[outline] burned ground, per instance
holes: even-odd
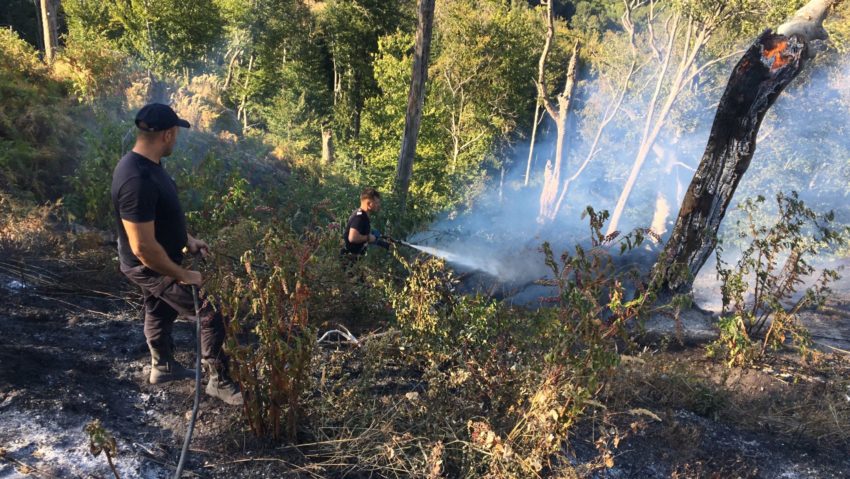
[[[83,426],[97,417],[119,442],[117,465],[121,477],[164,478],[173,473],[192,403],[192,381],[153,387],[144,380],[148,354],[143,337],[138,295],[116,272],[111,282],[96,285],[78,281],[60,291],[31,277],[0,276],[0,446],[0,478],[35,477],[112,477],[104,458],[91,456]],[[597,447],[601,438],[610,445],[616,436],[612,467],[585,468],[590,476],[603,478],[740,477],[838,478],[850,475],[848,416],[850,405],[850,364],[841,353],[830,354],[807,366],[789,358],[748,370],[728,369],[705,358],[701,349],[691,347],[676,351],[650,348],[624,361],[602,398],[607,407],[593,410],[578,429],[568,449],[570,460],[582,464],[601,464]],[[399,477],[399,473],[374,471],[359,465],[354,457],[336,462],[314,446],[318,437],[306,431],[297,438],[301,446],[262,443],[252,439],[240,420],[240,410],[203,397],[188,465],[193,477]],[[365,375],[380,379],[370,391],[379,399],[393,405],[416,398],[423,385],[419,373],[390,358],[382,363],[385,371],[368,371],[367,348],[355,349],[347,345],[324,345],[316,360],[322,364],[313,396],[321,393],[320,382],[353,382]],[[182,321],[174,329],[183,364],[191,364],[192,326]],[[79,274],[75,264],[54,262],[39,265],[59,279]],[[839,333],[850,324],[844,300],[830,305],[829,313],[843,325]]]

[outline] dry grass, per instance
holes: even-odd
[[[6,251],[13,255],[27,252],[47,253],[54,252],[60,245],[62,241],[61,235],[56,232],[53,226],[54,215],[60,207],[60,203],[49,203],[39,206],[34,206],[14,199],[11,195],[0,192],[0,251]]]
[[[823,450],[846,450],[850,445],[850,363],[845,355],[822,355],[813,363],[803,364],[791,357],[781,357],[769,366],[765,364],[748,369],[730,368],[703,358],[701,350],[677,354],[663,353],[647,354],[624,361],[602,396],[608,407],[617,410],[644,407],[657,411],[684,409],[702,416],[732,424],[741,429],[778,435],[793,444],[803,444]]]

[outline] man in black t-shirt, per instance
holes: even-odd
[[[389,248],[389,243],[381,239],[378,231],[371,228],[371,221],[369,215],[379,212],[381,208],[381,197],[379,192],[373,188],[365,188],[360,196],[360,208],[354,211],[348,220],[343,233],[344,247],[342,251],[343,255],[352,255],[355,257],[365,254],[369,244],[374,244],[385,248]]]
[[[142,289],[145,308],[144,332],[152,359],[149,383],[157,384],[175,380],[195,378],[195,371],[184,367],[175,360],[172,333],[173,323],[178,315],[194,318],[195,312],[191,286],[201,287],[203,279],[199,272],[181,267],[184,246],[191,253],[208,254],[208,244],[187,233],[185,216],[180,203],[175,182],[162,166],[161,159],[172,153],[180,127],[189,128],[189,123],[182,119],[167,105],[153,103],[142,108],[136,116],[137,136],[135,147],[120,160],[113,173],[111,193],[118,233],[118,248],[121,271]],[[201,296],[202,306],[198,319],[201,323],[202,359],[211,376],[206,388],[207,394],[234,405],[242,404],[241,392],[228,373],[228,359],[222,350],[225,332],[224,318]]]

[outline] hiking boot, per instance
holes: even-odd
[[[185,368],[174,359],[173,354],[173,348],[171,344],[164,345],[148,342],[148,346],[151,354],[151,370],[149,380],[150,384],[161,384],[177,380],[192,379],[196,378],[196,371],[193,369]]]
[[[203,362],[205,369],[208,371],[210,378],[205,390],[206,394],[219,399],[230,405],[243,405],[243,398],[239,387],[230,377],[227,370],[227,366],[220,361],[206,360],[206,358]]]

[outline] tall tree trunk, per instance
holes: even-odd
[[[749,48],[734,69],[719,105],[705,152],[684,199],[672,234],[654,269],[654,283],[664,291],[670,293],[685,293],[690,291],[695,277],[716,246],[718,229],[739,182],[747,170],[755,150],[759,127],[765,114],[785,88],[802,71],[810,40],[827,38],[821,24],[829,7],[835,4],[835,0],[813,0],[797,12],[793,18],[777,30],[786,34],[774,34],[768,30]]]
[[[603,118],[598,126],[594,139],[585,158],[574,174],[564,180],[563,186],[557,201],[549,213],[549,219],[554,220],[558,214],[571,185],[583,172],[598,152],[598,146],[603,133],[608,125],[616,116],[620,109],[632,78],[637,68],[638,51],[634,41],[635,35],[635,28],[632,18],[632,10],[640,5],[643,0],[632,0],[628,2],[624,1],[625,10],[620,20],[624,29],[628,34],[629,42],[632,55],[632,61],[619,90],[612,98],[606,108]]]
[[[241,55],[241,50],[235,50],[228,64],[226,78],[222,87],[222,93],[226,92],[229,88],[233,77],[234,65],[237,60]]]
[[[536,134],[540,118],[540,109],[541,105],[538,99],[535,105],[534,120],[533,119],[532,129],[529,147],[529,150],[524,181],[524,186],[528,185],[529,181],[536,138]]]
[[[606,109],[604,116],[598,127],[592,143],[585,158],[574,174],[565,179],[558,199],[550,211],[548,218],[553,221],[557,216],[563,202],[570,188],[572,182],[576,181],[599,151],[599,143],[603,133],[608,125],[615,117],[619,111],[630,82],[636,67],[636,61],[633,61],[621,87],[619,94],[612,98]]]
[[[418,21],[414,50],[411,85],[409,90],[407,110],[400,154],[397,166],[396,191],[401,212],[404,212],[411,179],[424,102],[427,73],[435,5],[435,0],[419,0]]]
[[[554,120],[556,127],[556,137],[554,161],[548,159],[544,172],[544,180],[539,202],[538,222],[542,223],[550,217],[555,206],[560,185],[560,176],[564,155],[564,146],[569,115],[576,78],[579,43],[575,43],[568,67],[564,88],[557,98],[558,103],[557,108],[549,99],[545,79],[545,71],[546,63],[555,33],[553,6],[553,0],[546,2],[546,10],[547,30],[543,49],[538,64],[538,76],[537,83],[538,99],[549,116]]]
[[[44,61],[51,65],[54,59],[57,42],[56,4],[54,2],[59,0],[40,0],[40,9],[42,24],[44,47]]]
[[[37,25],[41,26],[43,24],[41,8],[41,0],[32,0],[32,3],[35,10],[36,19]],[[37,33],[36,37],[37,43],[37,47],[39,51],[44,51],[44,42],[43,35],[38,35]]]
[[[247,73],[243,85],[243,94],[237,112],[237,119],[241,118],[243,123],[243,132],[247,131],[249,125],[248,120],[247,102],[249,97],[249,89],[251,77],[253,70],[255,57],[252,53],[249,59],[249,63]]]

